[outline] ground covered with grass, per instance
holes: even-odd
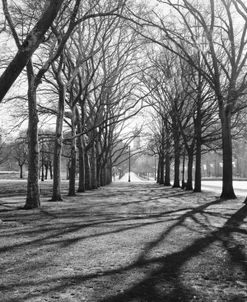
[[[196,301],[206,302],[221,301],[247,301],[247,206],[243,204],[243,199],[225,201],[221,201],[212,193],[193,193],[148,183],[136,184],[115,183],[110,186],[89,192],[79,194],[73,198],[65,196],[63,202],[49,202],[48,197],[51,186],[42,183],[42,209],[28,210],[19,209],[24,205],[24,183],[7,183],[0,186],[0,267],[0,302],[15,302],[27,301],[31,302],[46,301],[72,302],[79,301],[101,302]]]

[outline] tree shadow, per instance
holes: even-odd
[[[241,269],[244,278],[247,278],[246,265],[246,256],[243,247],[234,236],[235,233],[247,234],[240,227],[247,215],[246,205],[233,214],[228,219],[222,227],[206,229],[207,224],[202,224],[197,215],[215,215],[220,218],[225,219],[226,217],[207,209],[224,202],[218,199],[201,205],[193,207],[185,207],[179,209],[139,216],[134,213],[128,217],[120,217],[118,212],[109,216],[104,211],[90,221],[85,223],[77,221],[81,216],[83,211],[71,211],[55,214],[45,210],[42,213],[52,219],[64,219],[68,217],[76,219],[73,223],[70,222],[60,226],[61,229],[52,228],[55,226],[47,225],[46,231],[50,232],[40,238],[35,238],[26,244],[25,242],[12,246],[7,250],[3,250],[9,252],[16,248],[22,248],[34,245],[45,246],[52,244],[60,249],[65,249],[83,240],[90,238],[96,238],[107,235],[116,234],[130,230],[134,231],[141,227],[150,226],[165,222],[170,222],[164,229],[155,240],[149,240],[139,253],[137,258],[131,263],[120,268],[109,268],[100,272],[85,274],[87,273],[79,273],[73,276],[66,275],[39,280],[35,280],[31,282],[22,281],[17,284],[11,283],[4,290],[27,286],[39,286],[43,284],[51,284],[50,288],[42,289],[38,292],[29,293],[16,300],[12,299],[4,300],[7,302],[19,301],[44,295],[48,293],[61,291],[72,286],[79,286],[88,281],[97,280],[108,276],[112,281],[112,287],[116,285],[117,280],[124,282],[125,278],[134,272],[139,270],[143,272],[143,277],[122,291],[111,295],[104,293],[105,298],[100,299],[99,297],[93,301],[112,302],[122,301],[126,302],[139,301],[143,302],[174,301],[195,301],[198,295],[198,291],[188,284],[184,278],[183,271],[184,265],[202,253],[215,243],[221,243],[229,255],[230,259],[230,265],[237,266]],[[172,236],[172,232],[182,227],[188,229],[187,220],[191,219],[192,222],[207,231],[206,235],[189,241],[186,246],[180,250],[160,256],[151,253],[161,244],[165,244],[168,236]],[[93,226],[99,227],[104,224],[113,225],[118,223],[121,225],[113,230],[105,231],[103,230],[96,234],[78,235],[73,238],[57,238],[61,236],[69,235]],[[229,297],[229,301],[243,301],[241,296]],[[201,301],[209,301],[204,293],[200,293]],[[120,224],[124,222],[126,226]]]
[[[149,261],[144,258],[162,239],[163,241],[169,232],[184,221],[185,218],[201,211],[209,206],[209,204],[194,209],[189,213],[182,215],[177,223],[169,228],[166,232],[162,233],[160,237],[154,242],[150,243],[146,246],[145,250],[139,257],[136,264],[142,266],[148,263],[159,263],[160,267],[154,270],[139,283],[129,288],[122,293],[102,299],[101,302],[156,301],[154,302],[163,301],[194,301],[198,293],[193,289],[185,286],[181,274],[181,270],[184,264],[204,251],[212,244],[221,241],[230,256],[231,265],[236,265],[240,267],[243,273],[243,279],[247,280],[247,265],[246,256],[243,245],[238,243],[237,239],[234,239],[232,233],[236,232],[247,216],[247,205],[244,206],[231,216],[222,227],[217,230],[210,232],[207,236],[197,239],[191,244],[182,250],[160,258],[153,258]],[[240,296],[236,296],[227,301],[246,301],[240,294]],[[170,285],[170,290],[163,287],[168,284]],[[218,200],[210,204],[216,204],[222,202]],[[158,290],[159,286],[165,290]]]

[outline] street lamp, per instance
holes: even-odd
[[[130,171],[131,167],[130,162],[130,146],[128,146],[129,152],[129,171],[128,182],[131,182],[130,175]]]

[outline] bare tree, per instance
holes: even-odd
[[[27,140],[27,136],[25,135],[23,136],[24,133],[20,133],[20,135],[11,146],[12,152],[11,151],[13,158],[17,161],[20,171],[20,177],[22,180],[23,176],[23,166],[26,164],[28,164],[28,151]]]
[[[141,18],[137,16],[136,23],[141,23],[145,26],[151,27],[156,31],[151,36],[148,32],[138,31],[141,35],[169,50],[180,57],[194,67],[208,83],[214,92],[218,103],[219,115],[222,127],[223,172],[223,184],[221,197],[224,199],[235,198],[232,182],[232,147],[231,124],[232,115],[238,103],[240,97],[246,93],[246,64],[247,56],[246,52],[247,28],[246,7],[241,0],[236,0],[230,1],[220,0],[217,4],[212,0],[195,2],[185,0],[181,1],[159,0],[159,2],[164,4],[174,10],[174,14],[166,15],[165,19],[157,13],[148,19]],[[198,64],[198,60],[194,60],[195,53],[200,53],[201,59],[205,68],[201,68],[202,64]],[[236,13],[240,19],[235,18]]]

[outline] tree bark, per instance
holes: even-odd
[[[197,134],[196,135],[196,150],[195,167],[195,181],[194,192],[201,192],[201,140],[202,142],[201,135],[201,120],[198,116],[199,121],[197,122],[196,129]]]
[[[81,135],[78,139],[78,143],[79,157],[79,179],[78,188],[78,192],[85,192],[85,158],[83,142],[83,138]]]
[[[165,162],[165,177],[164,186],[171,186],[170,177],[170,156],[169,151],[166,151]]]
[[[230,112],[226,108],[223,112],[221,120],[222,124],[222,140],[223,162],[223,176],[222,189],[221,198],[224,199],[235,199],[236,197],[233,187],[232,165],[232,147],[231,126],[231,116]]]
[[[52,196],[51,201],[60,201],[62,200],[61,191],[61,159],[62,151],[63,131],[62,133],[63,127],[64,112],[65,96],[65,86],[60,83],[61,85],[59,90],[59,94],[58,111],[56,123],[56,134],[54,148],[53,169],[53,192]]]
[[[194,192],[201,192],[201,155],[202,135],[202,76],[200,71],[198,74],[198,83],[197,104],[197,113],[194,125],[195,125],[196,143],[196,149],[195,168],[195,181]]]
[[[45,4],[45,9],[39,20],[23,42],[20,48],[15,56],[3,73],[0,78],[0,103],[8,91],[29,61],[35,51],[43,40],[45,34],[54,20],[57,15],[60,8],[64,0],[47,0]]]
[[[52,163],[53,162],[49,161],[49,165],[50,175],[50,179],[53,179],[53,172],[52,167]]]
[[[86,188],[85,177],[86,177],[85,168],[86,170],[85,161],[85,150],[84,135],[80,135],[77,141],[78,145],[78,149],[79,173],[78,192],[85,192]],[[85,113],[84,108],[85,104],[84,99],[81,99],[80,104],[80,113],[79,111],[77,107],[76,106],[77,119],[77,123],[78,133],[82,133],[84,131],[85,127],[85,116],[84,118]],[[80,80],[80,84],[81,86],[81,82]]]
[[[71,145],[71,150],[69,175],[69,189],[68,196],[75,196],[76,194],[75,186],[76,168],[76,141],[75,137],[76,133],[76,128],[75,111],[75,107],[72,108],[71,128],[71,134],[72,138]]]
[[[164,163],[165,151],[165,136],[164,125],[164,121],[162,121],[161,139],[160,156],[160,177],[159,184],[165,185],[163,184],[165,183],[164,178],[165,162]]]
[[[48,178],[48,174],[49,164],[50,163],[46,162],[45,167],[45,178],[47,181]]]
[[[159,183],[160,181],[160,153],[158,156],[157,172],[157,177],[156,182]]]
[[[179,136],[177,132],[179,130],[175,129],[174,132],[175,132],[174,135],[174,181],[173,186],[174,188],[179,187],[180,187],[180,153]]]
[[[85,151],[84,155],[85,161],[85,189],[87,190],[91,190],[92,187],[91,182],[91,171],[89,158],[88,151],[89,150]]]
[[[19,165],[20,171],[20,179],[23,179],[23,165],[21,164]]]
[[[192,179],[193,177],[192,176],[193,172],[192,174],[193,168],[193,147],[190,151],[189,149],[188,156],[188,167],[187,165],[188,170],[187,177],[186,190],[193,190]]]
[[[159,170],[160,175],[159,180],[159,184],[162,184],[163,186],[164,182],[164,153],[162,149],[160,156],[160,160],[159,165],[160,165]]]
[[[164,185],[167,186],[171,186],[170,179],[170,146],[169,131],[167,126],[167,122],[165,123],[166,131],[166,138],[165,142],[166,146],[165,151],[165,178]]]
[[[107,182],[107,184],[111,184],[112,182],[112,153],[110,148],[107,162],[106,170]]]
[[[94,189],[98,188],[97,179],[97,161],[96,154],[95,143],[93,143],[91,149],[91,175],[92,179],[91,188]]]
[[[40,208],[40,201],[39,178],[39,153],[38,130],[38,119],[37,106],[36,91],[37,87],[35,85],[35,78],[31,60],[27,66],[28,84],[28,112],[29,116],[28,129],[28,174],[27,191],[26,202],[24,208],[27,209]]]

